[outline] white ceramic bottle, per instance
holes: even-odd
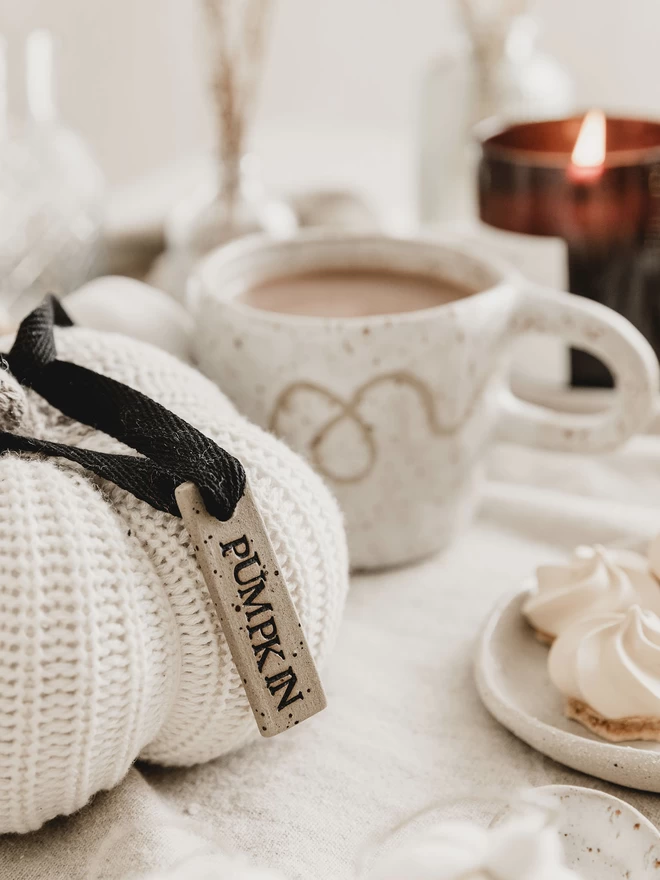
[[[519,14],[508,18],[504,11],[487,19],[473,11],[473,2],[465,0],[460,6],[465,11],[466,29],[469,35],[444,51],[432,65],[423,81],[419,123],[418,170],[418,213],[421,224],[432,226],[468,218],[474,214],[472,128],[479,120],[494,116],[507,119],[546,118],[570,114],[574,106],[574,88],[570,76],[553,57],[541,51],[538,46],[539,27],[535,19],[527,14]]]

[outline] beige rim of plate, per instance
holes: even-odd
[[[571,768],[619,785],[660,793],[660,743],[633,742],[626,744],[611,744],[591,733],[577,723],[566,718],[563,712],[563,699],[550,681],[547,670],[547,647],[540,643],[522,617],[521,608],[528,591],[521,591],[500,602],[487,620],[478,645],[475,668],[476,685],[481,699],[488,710],[499,722],[518,737],[541,753]]]

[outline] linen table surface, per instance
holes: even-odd
[[[569,771],[532,750],[497,724],[481,705],[473,681],[472,666],[475,642],[485,618],[500,595],[517,589],[538,563],[564,560],[576,544],[645,539],[660,531],[660,438],[645,434],[617,453],[590,459],[505,446],[494,448],[488,462],[488,481],[480,514],[473,526],[445,553],[414,566],[354,578],[337,649],[324,676],[330,706],[324,713],[282,736],[261,742],[213,763],[184,770],[166,770],[138,764],[115,791],[100,794],[78,815],[53,821],[33,835],[0,837],[0,877],[4,880],[96,880],[100,878],[240,878],[249,870],[240,853],[264,871],[293,880],[336,880],[353,877],[364,848],[404,819],[428,806],[512,792],[519,787],[563,783],[590,785],[625,798],[660,826],[660,800],[655,796],[624,789]]]

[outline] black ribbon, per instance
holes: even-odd
[[[174,493],[177,486],[190,480],[197,485],[209,513],[222,521],[230,519],[245,489],[246,474],[239,461],[191,425],[144,394],[110,378],[70,362],[58,360],[52,326],[72,326],[72,321],[56,298],[50,296],[22,321],[10,353],[4,356],[11,372],[22,385],[31,388],[68,417],[112,436],[145,457],[110,454],[0,431],[0,452],[26,452],[67,459],[114,483],[159,510],[180,516]]]

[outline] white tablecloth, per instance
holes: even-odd
[[[75,818],[56,820],[36,834],[0,839],[0,875],[4,880],[136,878],[160,868],[159,878],[243,877],[242,868],[222,854],[235,850],[291,879],[338,880],[352,876],[361,851],[376,837],[426,805],[523,786],[568,782],[594,786],[623,796],[660,825],[659,798],[611,786],[562,768],[523,745],[491,719],[478,700],[472,677],[473,648],[481,623],[499,595],[516,587],[538,562],[563,558],[576,543],[624,540],[660,532],[660,438],[639,437],[617,454],[591,460],[503,447],[493,450],[489,463],[489,481],[479,519],[447,553],[416,566],[355,579],[336,653],[326,675],[329,709],[285,736],[259,743],[225,759],[189,770],[133,769],[118,790],[100,795]]]

